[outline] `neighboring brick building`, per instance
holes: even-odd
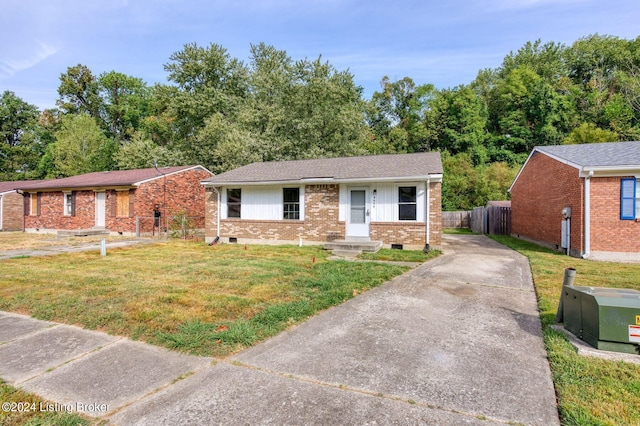
[[[610,254],[633,253],[640,259],[640,160],[640,142],[615,142],[594,144],[547,146],[534,148],[511,186],[512,235],[531,240],[559,250],[566,250],[569,245],[571,255],[584,257],[605,258]],[[569,220],[563,217],[564,208],[571,208]]]
[[[33,181],[12,181],[0,182],[0,231],[20,231],[24,230],[24,215],[25,207],[23,195],[15,189],[25,185],[29,185],[39,183],[44,181],[31,180]]]
[[[128,235],[152,233],[154,229],[154,212],[157,206],[160,213],[159,228],[163,229],[171,224],[171,216],[182,214],[190,218],[190,226],[200,229],[204,228],[204,201],[205,193],[200,183],[204,179],[211,177],[212,173],[201,166],[170,167],[101,172],[97,172],[65,178],[45,181],[35,184],[25,184],[19,188],[25,195],[25,230],[49,232],[63,230],[105,229],[112,233]]]
[[[206,205],[206,236],[209,241],[219,236],[223,241],[297,243],[301,240],[305,243],[320,243],[338,239],[358,239],[382,241],[384,245],[400,244],[406,248],[441,247],[441,196],[442,166],[439,152],[425,153],[335,158],[275,162],[255,163],[206,179],[203,184],[207,190]]]

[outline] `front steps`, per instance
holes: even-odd
[[[376,253],[382,246],[382,241],[361,241],[348,239],[350,240],[336,240],[324,244],[323,248],[326,250],[331,250],[333,255],[345,258],[354,258],[363,253],[363,252]]]

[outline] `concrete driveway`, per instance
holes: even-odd
[[[188,357],[129,341],[97,342],[95,350],[83,347],[81,356],[74,352],[70,361],[51,371],[50,363],[44,363],[41,372],[28,371],[16,384],[54,401],[67,402],[93,395],[92,401],[109,405],[97,415],[119,425],[236,424],[479,424],[515,424],[550,425],[559,424],[549,367],[542,340],[537,307],[527,259],[483,236],[449,236],[445,236],[444,255],[316,317],[278,336],[233,357],[209,365],[210,359]],[[4,363],[2,348],[15,356],[19,346],[25,346],[29,337],[67,326],[57,326],[34,332],[27,327],[26,335],[0,346],[0,366]],[[11,379],[19,366],[10,371],[0,371],[0,376]],[[73,341],[76,348],[82,346],[80,336]],[[131,374],[143,368],[145,374]],[[117,368],[123,362],[129,369]],[[76,329],[78,336],[87,331]]]

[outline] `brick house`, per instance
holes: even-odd
[[[222,241],[292,243],[317,244],[338,239],[351,239],[380,241],[386,246],[397,244],[407,248],[439,247],[441,243],[441,199],[442,165],[439,152],[351,157],[253,163],[207,179],[202,182],[207,191],[206,200],[206,238],[210,241],[219,236]]]
[[[7,182],[0,182],[0,231],[19,231],[23,230],[24,208],[23,196],[15,190],[16,188],[25,183],[18,181],[9,181]]]
[[[558,250],[565,250],[574,256],[606,259],[613,255],[640,258],[640,165],[640,141],[589,144],[548,146],[534,148],[510,187],[512,214],[512,236],[528,239]]]
[[[176,214],[184,214],[191,218],[194,228],[204,228],[204,202],[205,192],[199,182],[213,175],[202,166],[179,166],[173,167],[97,172],[59,179],[49,180],[34,184],[26,184],[19,188],[26,198],[25,205],[25,230],[29,232],[37,231],[50,232],[62,230],[72,230],[103,229],[114,234],[133,235],[137,233],[146,234],[154,231],[154,212],[157,208],[160,213],[159,228],[163,229],[170,225],[170,218]]]

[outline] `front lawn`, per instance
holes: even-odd
[[[109,250],[107,257],[100,257],[98,252],[77,253],[38,258],[0,260],[0,310],[22,313],[41,319],[61,322],[121,335],[193,354],[212,356],[224,356],[243,349],[279,332],[319,311],[340,303],[387,280],[406,271],[405,267],[366,262],[327,261],[328,252],[318,247],[218,245],[212,247],[201,243],[176,240],[140,247]]]
[[[44,249],[55,246],[76,246],[81,244],[98,242],[103,238],[110,242],[113,241],[130,240],[134,237],[114,236],[97,236],[75,237],[58,237],[56,234],[44,233],[9,232],[0,232],[0,252],[18,250],[31,250]]]
[[[560,296],[565,268],[572,267],[576,269],[575,286],[585,286],[625,288],[640,290],[640,264],[628,264],[608,262],[598,262],[573,258],[515,238],[502,236],[490,236],[495,240],[516,250],[528,257],[530,263],[537,295],[545,341],[557,395],[562,424],[567,425],[640,425],[640,365],[579,356],[564,334],[553,330],[550,326],[554,324]]]

